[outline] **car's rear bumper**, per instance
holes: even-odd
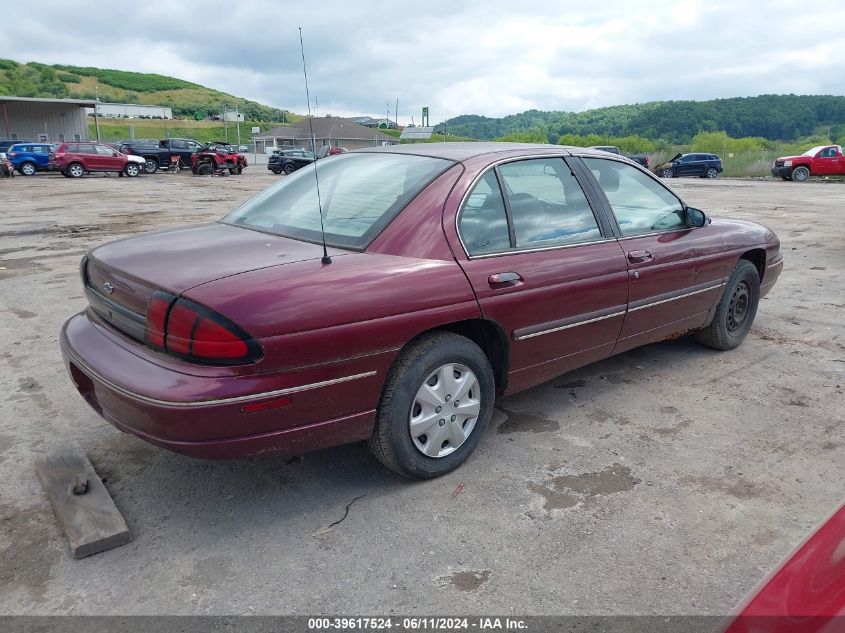
[[[207,372],[203,375],[187,374],[144,357],[155,353],[138,344],[134,345],[95,321],[84,312],[66,321],[61,334],[61,346],[65,364],[73,383],[86,402],[115,427],[172,451],[203,458],[235,458],[271,452],[296,453],[367,439],[372,430],[383,371],[377,370],[338,375],[345,368],[319,368],[298,373],[243,375]],[[249,412],[247,404],[280,403],[279,407]]]

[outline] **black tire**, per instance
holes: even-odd
[[[719,174],[718,170],[714,167],[711,167],[706,170],[705,175],[706,178],[713,179],[717,178]]]
[[[802,165],[794,168],[790,175],[792,180],[796,182],[804,182],[808,180],[810,176],[810,170],[806,167]]]
[[[136,163],[127,163],[124,168],[123,172],[129,177],[137,177],[141,172],[141,167]]]
[[[36,173],[37,169],[34,163],[28,161],[21,164],[18,168],[19,173],[23,176],[31,176]]]
[[[726,285],[725,290],[715,312],[712,322],[706,327],[698,331],[695,336],[698,341],[708,347],[722,351],[734,349],[741,344],[749,331],[756,315],[760,294],[760,277],[756,266],[748,260],[739,259]]]
[[[196,170],[196,175],[204,176],[208,176],[213,175],[214,171],[213,167],[207,163],[203,163],[198,166]]]
[[[408,478],[427,479],[441,476],[460,466],[476,448],[492,415],[495,393],[495,382],[491,366],[483,351],[473,342],[466,338],[450,332],[438,332],[422,336],[409,344],[401,353],[388,374],[378,411],[374,430],[369,442],[369,447],[377,459],[390,469]],[[417,392],[431,373],[449,362],[463,365],[474,373],[478,382],[480,407],[474,427],[460,446],[449,454],[441,457],[431,457],[423,454],[415,445],[411,436],[409,421]]]
[[[80,163],[71,163],[66,169],[66,173],[69,177],[74,178],[78,178],[83,176],[85,172],[84,166]]]
[[[672,178],[673,176],[673,171],[670,169],[661,169],[659,175],[662,178]]]
[[[282,173],[283,172],[279,169],[272,169],[274,170],[270,170],[276,175],[278,175]]]
[[[68,178],[72,177],[66,172],[68,171],[60,171],[61,175],[67,178]]]
[[[156,173],[159,169],[159,164],[157,160],[152,158],[147,158],[144,167],[144,172],[148,174],[152,174]]]
[[[234,173],[237,175],[241,175],[243,171],[243,167],[241,166],[240,166],[236,168],[233,173]]]
[[[781,176],[782,180],[787,181],[791,180],[791,177],[789,176]]]
[[[288,163],[284,165],[283,170],[286,175],[289,175],[295,171],[295,167],[292,163]]]

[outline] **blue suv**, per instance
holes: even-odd
[[[6,153],[9,160],[17,171],[24,176],[29,176],[33,175],[38,171],[48,171],[49,156],[53,149],[53,145],[46,143],[18,143],[11,146]]]

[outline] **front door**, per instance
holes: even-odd
[[[97,153],[96,160],[96,169],[102,171],[122,171],[125,160],[118,152],[110,147],[103,145],[96,145],[95,148]]]
[[[699,228],[690,228],[685,224],[683,203],[657,179],[635,166],[608,159],[584,158],[584,163],[593,174],[616,219],[620,236],[619,242],[627,260],[629,283],[628,309],[615,353],[702,326],[714,302],[721,296],[725,273],[724,246],[721,238],[709,225]]]
[[[813,166],[812,170],[815,175],[833,175],[845,172],[845,160],[836,147],[829,147],[820,151],[813,161]]]
[[[487,171],[465,199],[457,221],[461,243],[455,251],[473,287],[484,316],[502,325],[511,344],[509,391],[534,385],[574,368],[608,356],[613,349],[623,321],[627,298],[627,267],[623,253],[602,217],[595,213],[566,160],[559,156],[506,162]]]

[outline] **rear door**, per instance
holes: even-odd
[[[567,160],[560,156],[515,160],[495,165],[480,176],[464,199],[456,224],[461,245],[454,249],[473,288],[485,317],[501,324],[511,342],[510,390],[534,385],[569,370],[610,355],[622,326],[627,299],[627,270],[624,255],[617,241],[609,233],[608,220],[595,212]]]
[[[623,324],[616,353],[701,326],[714,303],[721,295],[725,274],[724,244],[721,236],[708,225],[700,228],[690,228],[684,222],[684,204],[656,178],[639,168],[619,161],[585,157],[583,161],[595,180],[616,221],[620,244],[627,260],[629,284],[628,312]]]

